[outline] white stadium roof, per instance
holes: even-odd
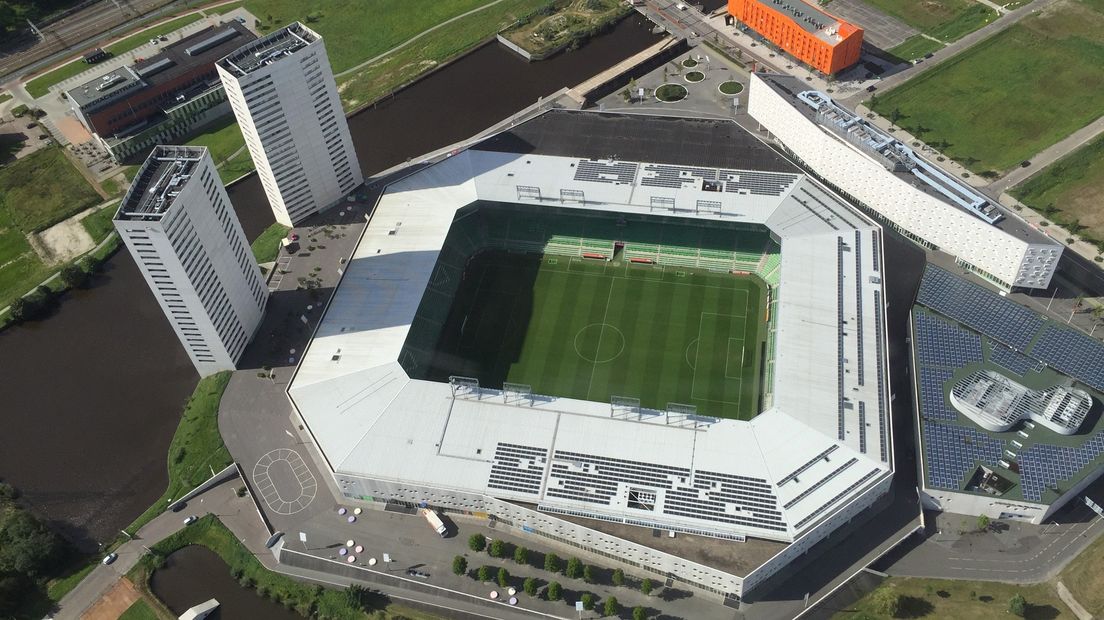
[[[631,183],[577,177],[583,159],[601,167],[613,162],[592,157],[604,130],[622,140],[626,122],[640,134],[659,135],[678,124],[711,123],[731,134],[735,123],[587,113],[550,112],[507,133],[419,171],[389,186],[380,200],[288,390],[335,473],[466,491],[614,520],[629,519],[727,537],[742,535],[791,541],[892,473],[879,228],[793,167],[770,165],[776,190],[707,191],[692,173],[670,188],[640,183],[657,166],[704,166],[692,151],[636,162]],[[453,392],[450,384],[411,379],[397,360],[456,211],[478,200],[558,207],[764,224],[781,240],[782,260],[778,298],[773,403],[751,422],[722,419],[669,423],[662,414],[629,419],[611,417],[611,404],[558,397],[506,404],[504,396]],[[706,166],[732,182],[758,179],[754,161],[778,156],[741,130],[733,147],[744,151],[743,167]],[[549,146],[539,134],[579,133],[572,123],[587,123],[590,143],[573,152],[570,141]],[[653,512],[627,507],[630,488],[657,493]],[[585,498],[560,487],[562,477],[573,477],[592,493]],[[561,201],[561,189],[581,191],[586,203]],[[525,150],[501,146],[519,138],[529,139]],[[660,141],[638,151],[641,156],[664,149]],[[699,200],[721,205],[705,213]]]

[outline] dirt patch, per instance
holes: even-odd
[[[115,620],[127,610],[140,596],[137,590],[129,580],[122,578],[107,593],[81,616],[81,620]]]
[[[69,218],[41,232],[29,236],[28,241],[45,264],[52,265],[71,260],[92,249],[95,245],[94,241],[87,231],[79,221],[96,210],[90,209]]]

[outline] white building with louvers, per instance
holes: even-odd
[[[216,67],[277,221],[291,227],[313,214],[326,210],[364,181],[354,148],[333,75],[322,39],[317,33],[296,22],[240,48],[217,62]]]
[[[269,294],[243,231],[206,147],[158,146],[144,163],[114,218],[114,224],[201,377],[234,367],[261,322]]]

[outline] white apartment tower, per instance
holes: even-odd
[[[114,219],[114,225],[130,251],[173,328],[201,376],[233,368],[261,322],[269,293],[239,222],[206,147],[157,146],[142,166]]]
[[[216,67],[277,221],[292,227],[310,215],[327,209],[364,181],[322,39],[318,34],[296,22],[240,48],[217,62]]]

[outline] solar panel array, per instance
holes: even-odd
[[[1044,322],[1040,316],[1023,307],[981,287],[954,276],[948,272],[929,265],[923,277],[918,296],[918,302],[978,331],[994,338],[1020,351],[1026,351],[1029,344]]]
[[[916,336],[918,342],[920,364],[927,365],[960,368],[973,363],[981,362],[983,358],[980,336],[962,328],[934,315],[919,311],[914,314],[915,318]]]
[[[632,184],[635,180],[639,164],[632,162],[607,162],[588,160],[578,160],[573,180],[603,183],[615,183]]]
[[[726,179],[725,186],[725,192],[736,193],[742,191],[752,194],[774,196],[780,196],[795,182],[796,175],[765,172],[733,171],[721,171],[722,178]]]
[[[1039,364],[1036,361],[1001,344],[991,339],[990,340],[990,361],[1015,374],[1022,376]]]
[[[1104,391],[1104,344],[1088,336],[1072,330],[1048,324],[1030,351],[1032,356],[1098,390]]]
[[[1070,479],[1104,453],[1104,433],[1098,433],[1079,447],[1064,447],[1045,444],[1036,444],[1020,452],[1018,460],[1020,468],[1022,492],[1026,501],[1041,501],[1043,492],[1047,489],[1059,488],[1063,493],[1069,489],[1061,487],[1059,483]]]
[[[957,412],[948,405],[944,393],[944,386],[952,377],[954,371],[950,369],[921,367],[918,372],[920,381],[920,411],[923,418],[932,420],[953,421],[957,419]]]
[[[780,196],[796,182],[799,175],[767,172],[730,170],[658,164],[646,164],[639,184],[645,186],[678,189],[685,187],[698,187],[701,181],[716,181],[723,182],[725,192],[771,196]]]
[[[698,186],[701,180],[716,180],[718,171],[713,169],[653,164],[644,166],[644,175],[641,179],[640,184],[646,186],[680,189],[689,183],[691,188]]]
[[[765,479],[704,471],[692,472],[684,468],[557,450],[552,461],[545,497],[566,499],[609,506],[618,494],[619,485],[629,485],[643,491],[664,491],[661,512],[666,514],[782,531],[787,529],[777,505],[777,499],[769,482]]]
[[[499,442],[496,447],[487,487],[522,493],[539,495],[547,459],[547,449]]]
[[[965,476],[976,467],[979,462],[995,467],[1002,456],[1002,442],[974,429],[960,426],[930,422],[922,425],[928,486],[950,490],[961,490]]]

